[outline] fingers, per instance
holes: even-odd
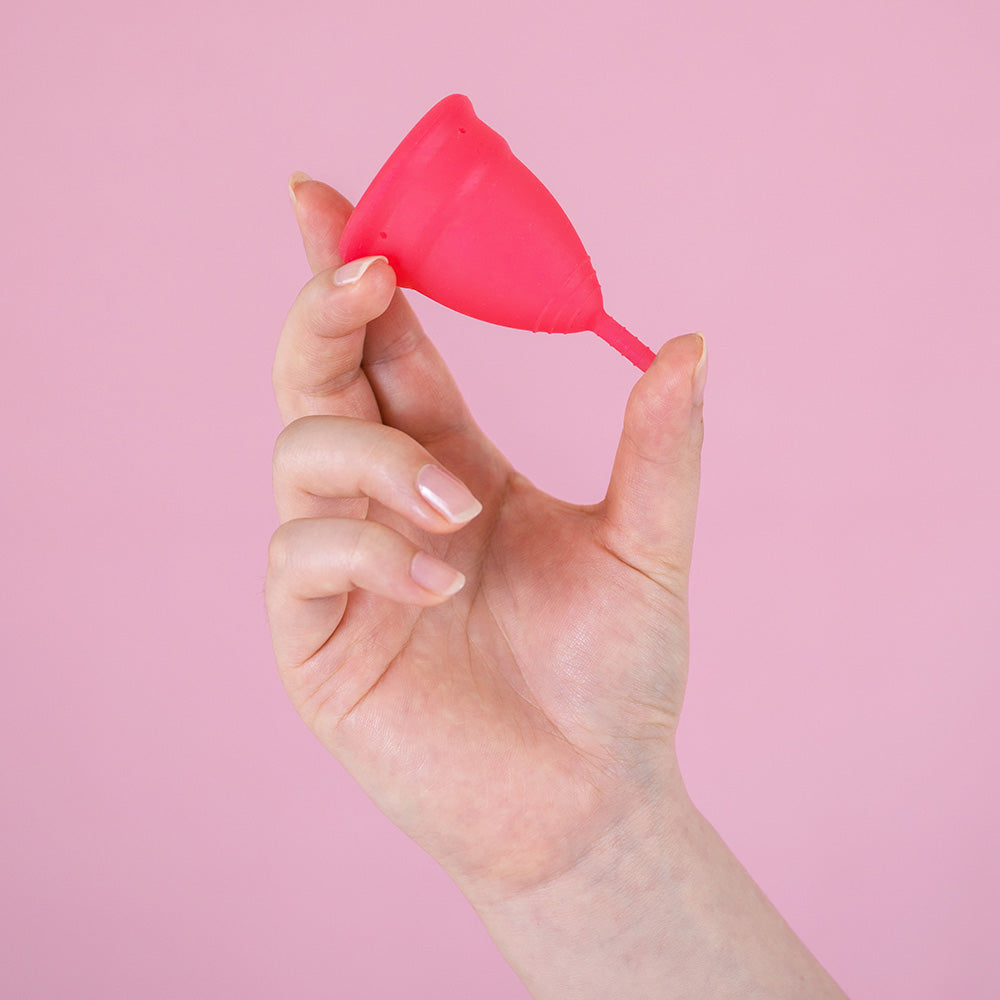
[[[394,601],[426,607],[442,603],[461,589],[466,580],[462,574],[386,526],[376,522],[353,519],[301,519],[284,522],[271,538],[266,586],[266,601],[277,661],[282,667],[300,665],[322,647],[340,623],[349,591],[359,588]]]
[[[335,498],[370,497],[420,528],[435,533],[453,531],[476,516],[483,508],[465,485],[441,467],[427,450],[399,430],[374,423],[338,416],[309,416],[294,421],[279,435],[274,452],[274,475],[275,493],[280,519],[329,516],[342,513]]]
[[[273,379],[277,403],[285,424],[305,414],[334,413],[374,420],[380,419],[377,403],[367,380],[361,370],[366,324],[385,310],[392,297],[395,286],[395,277],[383,258],[375,257],[340,268],[321,271],[304,286],[294,302],[283,326],[274,362]]]
[[[440,466],[424,448],[398,430],[379,424],[341,416],[317,415],[294,420],[279,436],[274,455],[275,494],[283,524],[272,538],[267,579],[267,603],[278,661],[282,666],[298,666],[323,647],[342,620],[349,592],[357,588],[397,602],[427,607],[445,601],[464,585],[464,577],[397,531],[378,521],[341,516],[352,512],[343,506],[360,497],[377,501],[419,529],[438,534],[455,531],[483,509],[464,484]]]
[[[313,274],[339,266],[343,263],[338,251],[340,235],[353,209],[352,205],[345,197],[328,185],[313,180],[303,173],[297,172],[289,179],[289,189],[296,218],[302,237],[307,259]]]
[[[446,364],[426,334],[402,293],[397,290],[390,307],[369,326],[364,351],[363,367],[385,423],[401,428],[418,440],[432,443],[452,435],[476,438],[479,432]]]
[[[704,339],[700,334],[689,334],[669,341],[636,384],[627,403],[624,426],[603,511],[602,528],[607,546],[624,560],[666,586],[685,586],[692,552],[700,473],[700,457],[703,434],[702,407],[706,370]]]
[[[384,422],[400,428],[418,440],[431,441],[453,434],[477,434],[476,427],[441,357],[431,343],[403,295],[397,290],[359,339],[363,354],[351,353],[350,360],[357,360],[364,372]],[[315,274],[339,267],[342,262],[336,247],[351,210],[350,203],[326,184],[296,175],[292,179],[294,208],[309,263]],[[311,380],[329,384],[345,377],[343,369],[315,369]],[[296,416],[307,412],[344,413],[330,404],[325,408],[314,406],[296,409]],[[301,384],[295,377],[285,380],[287,391],[294,393]],[[364,275],[363,282],[378,281],[379,270]],[[302,369],[295,369],[295,376],[303,375]]]

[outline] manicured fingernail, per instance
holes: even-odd
[[[294,206],[296,199],[296,188],[303,182],[311,180],[310,176],[304,172],[300,171],[296,171],[290,176],[288,184],[289,196]]]
[[[356,283],[376,261],[389,262],[385,256],[370,256],[356,259],[343,265],[334,272],[333,279],[335,285],[340,286]]]
[[[452,523],[462,524],[472,519],[482,510],[482,505],[460,481],[436,465],[425,465],[419,471],[417,477],[417,487],[422,497],[437,511]]]
[[[699,406],[703,403],[707,376],[707,346],[704,334],[697,332],[702,342],[701,355],[693,373],[692,382],[692,402],[694,406]]]
[[[466,582],[463,574],[440,560],[419,550],[413,557],[410,570],[412,579],[421,587],[439,596],[451,596],[459,591]]]

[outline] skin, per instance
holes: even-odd
[[[383,259],[343,269],[335,247],[352,206],[328,185],[295,175],[292,200],[312,274],[284,323],[274,365],[274,392],[286,426],[275,446],[273,482],[281,524],[271,541],[266,593],[276,659],[284,686],[303,720],[388,816],[442,864],[475,907],[497,944],[536,997],[843,996],[691,804],[680,778],[674,743],[688,667],[687,587],[697,502],[706,367],[701,336],[671,339],[633,388],[605,501],[589,507],[571,505],[543,493],[515,471],[475,424],[440,357],[422,330]],[[437,466],[465,485],[452,484],[458,521],[444,516],[417,489],[425,467]],[[414,567],[433,570],[436,593],[414,580]]]

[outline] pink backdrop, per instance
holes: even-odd
[[[439,97],[460,90],[561,199],[597,264],[610,310],[654,346],[683,331],[705,330],[712,354],[703,499],[693,592],[693,665],[680,749],[692,795],[805,940],[854,998],[1000,996],[995,909],[999,897],[997,747],[1000,263],[998,7],[988,0],[543,3],[513,0],[487,8],[457,0],[367,3],[35,2],[8,8],[0,38],[2,389],[0,533],[3,696],[0,700],[0,995],[21,998],[525,997],[464,901],[434,864],[381,817],[296,719],[273,670],[262,597],[266,542],[273,528],[269,454],[279,426],[268,385],[272,352],[283,316],[307,274],[285,191],[288,173],[301,168],[357,197],[398,139]],[[513,334],[465,320],[419,298],[416,303],[482,423],[541,487],[582,502],[602,496],[633,370],[595,338]]]

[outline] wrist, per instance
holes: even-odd
[[[667,798],[655,807],[645,802],[607,826],[582,857],[571,866],[536,886],[507,895],[466,893],[494,941],[537,1000],[600,997],[663,995],[662,982],[650,959],[665,957],[664,942],[677,941],[671,923],[679,909],[675,898],[684,881],[683,858],[676,848],[684,838],[678,832],[691,822],[695,809],[679,781]],[[624,962],[632,973],[626,984],[619,969]]]
[[[607,831],[578,864],[532,889],[503,898],[471,900],[495,942],[537,1000],[623,1000],[649,996],[665,1000],[696,995],[702,998],[843,998],[843,994],[805,948],[687,796],[678,778],[677,786],[658,805],[639,808]]]

